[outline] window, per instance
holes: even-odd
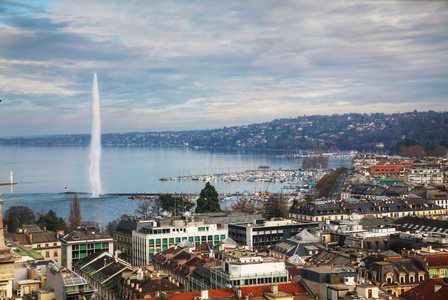
[[[46,255],[47,258],[50,257],[50,252],[48,251],[47,250]]]
[[[45,244],[45,247],[49,247],[49,244]]]
[[[180,238],[175,238],[176,243],[180,243]]]
[[[58,252],[56,251],[54,251],[54,257],[58,257]]]

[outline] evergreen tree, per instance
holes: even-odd
[[[53,231],[55,232],[59,230],[65,230],[66,224],[63,218],[57,217],[56,213],[52,210],[49,210],[46,214],[42,212],[38,213],[38,219],[36,223],[42,228],[44,228],[49,231]]]
[[[73,230],[77,228],[77,227],[81,225],[82,218],[81,214],[80,203],[77,193],[75,193],[74,196],[73,202],[70,202],[70,214],[68,220],[69,218],[69,230]]]
[[[220,205],[219,202],[219,196],[217,192],[214,187],[208,182],[207,182],[205,187],[201,190],[200,195],[197,201],[196,213],[213,212],[221,211]]]
[[[185,212],[189,211],[194,207],[194,203],[190,202],[188,199],[184,199],[181,197],[174,197],[173,195],[169,194],[164,194],[159,196],[160,203],[161,207],[164,211],[169,212],[173,215],[179,215]]]
[[[265,206],[265,209],[266,217],[271,218],[280,217],[284,217],[284,218],[288,217],[288,212],[289,207],[287,202],[283,194],[278,194],[270,197],[268,201]]]

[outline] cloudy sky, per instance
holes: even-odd
[[[285,118],[316,114],[422,111],[448,111],[448,1],[205,1],[100,1],[90,0],[18,1],[0,0],[0,132],[0,136],[89,133],[91,126],[91,92],[94,71],[98,74],[103,132],[153,131],[215,128],[269,121],[276,118]]]

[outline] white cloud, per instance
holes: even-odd
[[[391,112],[418,109],[446,110],[448,67],[447,3],[440,1],[431,2],[383,1],[259,1],[221,2],[199,1],[66,1],[52,1],[37,11],[16,9],[0,17],[1,59],[0,93],[11,99],[16,107],[7,107],[17,115],[27,100],[31,104],[29,123],[33,120],[31,112],[38,109],[56,122],[64,121],[68,132],[89,127],[80,124],[86,116],[93,71],[98,72],[105,130],[117,131],[210,128],[223,125],[268,121],[274,118],[311,114],[327,114],[353,112]],[[35,126],[40,126],[44,119],[35,119]],[[46,126],[60,130],[59,126]]]

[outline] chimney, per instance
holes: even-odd
[[[29,236],[30,243],[33,244],[33,240],[32,233],[30,233]]]
[[[208,294],[208,290],[201,290],[201,299],[204,300],[209,298]]]
[[[273,294],[277,294],[278,292],[278,285],[276,284],[272,284],[271,287],[271,291]]]

